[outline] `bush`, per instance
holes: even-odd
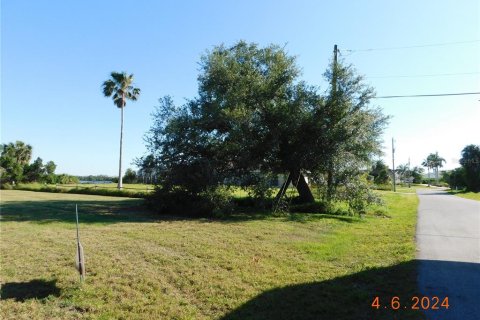
[[[383,205],[382,199],[374,193],[372,191],[367,183],[361,179],[354,179],[347,182],[344,190],[340,194],[340,200],[344,200],[348,203],[349,210],[352,214],[356,213],[360,215],[366,213],[368,207],[372,205]]]
[[[160,214],[164,214],[193,217],[208,217],[215,216],[215,217],[228,215],[233,212],[233,203],[227,189],[222,187],[212,188],[197,194],[180,189],[169,190],[160,187],[155,190],[153,194],[147,197],[148,205]]]
[[[12,190],[13,188],[13,186],[9,183],[2,183],[4,182],[0,183],[0,189],[5,190]]]
[[[377,190],[390,191],[392,190],[392,185],[390,184],[384,184],[382,185],[375,185],[374,184],[373,189]]]
[[[236,207],[255,207],[255,201],[252,197],[248,196],[244,197],[235,197],[232,199],[233,203]]]
[[[289,212],[310,213],[327,213],[327,206],[322,202],[317,201],[310,203],[296,204],[292,204],[289,209],[291,211]]]

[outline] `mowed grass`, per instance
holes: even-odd
[[[372,309],[371,304],[376,295],[385,303],[393,296],[399,296],[405,301],[416,294],[416,275],[414,234],[415,230],[417,198],[414,194],[397,194],[381,192],[387,203],[386,214],[381,216],[368,215],[364,218],[296,213],[280,217],[238,216],[222,220],[199,219],[195,220],[170,217],[155,217],[144,210],[139,199],[117,198],[83,195],[46,193],[10,190],[1,192],[2,217],[0,231],[2,299],[0,309],[0,319],[373,319],[422,319],[416,311],[402,310]],[[81,240],[85,251],[87,280],[80,286],[78,274],[74,269],[75,245],[74,203],[79,204]]]
[[[480,201],[480,192],[469,192],[462,190],[449,190],[449,193],[463,198]]]

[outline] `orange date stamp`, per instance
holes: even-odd
[[[437,296],[427,297],[429,296],[413,296],[409,299],[402,301],[398,296],[394,296],[391,298],[382,300],[379,296],[375,296],[372,302],[371,307],[378,310],[382,309],[397,310],[407,309],[418,310],[433,310],[448,309],[450,306],[448,297],[441,298]]]

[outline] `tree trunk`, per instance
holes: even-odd
[[[314,198],[308,185],[303,174],[301,174],[300,170],[291,170],[286,181],[284,183],[277,194],[275,200],[277,202],[283,197],[290,183],[292,183],[296,188],[299,194],[299,198],[301,203],[307,203],[314,202]]]
[[[307,203],[314,202],[314,198],[308,185],[303,174],[301,174],[300,170],[295,170],[290,173],[292,177],[292,182],[296,188],[299,194],[300,202],[303,203]]]
[[[430,187],[430,177],[429,172],[430,168],[428,166],[427,168],[427,179],[428,187]]]
[[[333,191],[334,193],[333,187],[334,189],[333,180],[333,164],[330,160],[328,167],[327,174],[327,185],[326,198],[327,202],[330,202],[333,196]]]
[[[119,165],[119,173],[117,189],[121,189],[123,188],[122,177],[122,153],[123,135],[124,115],[124,106],[122,106],[121,109],[121,119],[120,146]]]
[[[284,195],[285,194],[288,187],[291,182],[291,174],[289,173],[286,180],[285,180],[275,198],[275,203],[277,204]]]

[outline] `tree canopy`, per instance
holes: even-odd
[[[57,180],[57,175],[55,174],[56,164],[52,161],[48,161],[45,165],[40,157],[39,157],[30,163],[33,148],[29,145],[21,141],[17,141],[14,143],[10,143],[1,145],[0,165],[0,178],[2,183],[10,183],[12,184],[22,182],[40,182],[55,183]]]
[[[480,191],[480,146],[471,144],[465,147],[462,151],[462,157],[460,160],[461,165],[464,170],[465,180],[465,184],[468,190],[478,192]]]
[[[329,89],[323,94],[319,88],[308,85],[300,79],[300,73],[294,57],[288,55],[283,48],[273,45],[262,48],[257,45],[241,41],[231,47],[219,46],[208,52],[201,58],[198,82],[198,97],[188,100],[182,107],[175,106],[170,97],[162,98],[154,116],[154,122],[148,136],[148,147],[161,172],[161,184],[166,188],[180,187],[196,193],[227,181],[246,182],[253,175],[286,174],[299,191],[300,197],[304,202],[314,201],[304,176],[319,176],[331,172],[332,189],[368,166],[372,155],[379,154],[381,145],[380,136],[388,120],[379,110],[368,106],[374,90],[363,84],[361,76],[356,75],[354,68],[341,62],[332,64],[323,76],[331,83],[335,77],[335,90]]]

